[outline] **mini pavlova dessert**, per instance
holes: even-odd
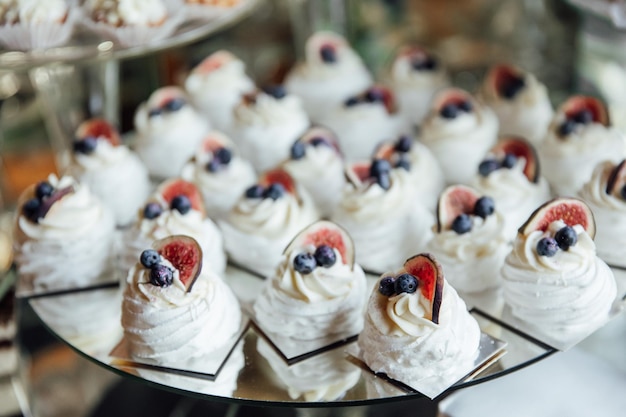
[[[354,246],[347,232],[331,222],[319,221],[302,230],[286,248],[273,276],[269,277],[263,290],[253,305],[254,317],[257,324],[271,339],[273,335],[298,340],[328,339],[336,336],[341,339],[356,335],[361,331],[363,322],[362,311],[365,301],[365,274],[359,265],[354,263]]]
[[[505,224],[505,233],[512,241],[515,237],[518,229],[526,220],[535,209],[551,198],[550,188],[546,180],[540,174],[538,157],[532,145],[524,139],[512,137],[507,137],[499,140],[478,166],[478,172],[473,179],[472,186],[482,193],[493,198],[500,213],[504,216]]]
[[[142,251],[137,263],[129,272],[123,297],[121,322],[124,330],[124,338],[130,358],[137,361],[171,367],[175,365],[206,356],[232,342],[236,338],[241,326],[241,310],[237,299],[224,280],[209,269],[203,267],[203,253],[198,243],[190,236],[176,235],[153,242],[152,249]]]
[[[504,230],[504,218],[491,197],[482,195],[468,186],[458,185],[448,187],[440,196],[438,207],[437,225],[433,227],[434,234],[427,248],[440,262],[446,274],[446,278],[457,290],[469,293],[479,292],[499,285],[499,272],[510,249],[509,239]]]
[[[499,134],[504,135],[521,136],[537,146],[544,138],[554,113],[548,94],[546,86],[536,79],[534,75],[512,66],[506,65],[497,65],[490,70],[483,84],[480,95],[486,104],[492,108],[499,120]]]
[[[281,261],[284,249],[297,233],[310,224],[319,219],[319,215],[313,201],[303,188],[299,186],[287,172],[281,169],[277,169],[265,172],[256,183],[247,189],[225,219],[218,222],[224,236],[225,247],[230,260],[248,269],[265,276],[271,276]]]
[[[616,284],[612,271],[596,254],[596,248],[593,239],[595,232],[595,222],[590,209],[583,201],[571,198],[557,198],[546,203],[537,210],[520,229],[511,252],[507,257],[502,270],[503,285],[505,302],[510,306],[512,315],[540,334],[556,340],[565,340],[593,331],[607,319],[616,295]]]
[[[78,15],[76,8],[69,0],[1,0],[0,5],[0,42],[10,49],[21,50],[39,49],[59,46],[67,42],[71,37]]]
[[[590,179],[582,188],[578,194],[589,206],[594,215],[596,226],[596,234],[594,239],[598,256],[610,265],[626,268],[626,234],[623,230],[626,226],[626,159],[617,164],[610,161],[599,163],[594,170]]]
[[[445,179],[439,164],[428,148],[408,135],[402,135],[394,141],[387,141],[380,144],[376,149],[374,156],[375,159],[384,159],[388,160],[394,169],[402,169],[409,173],[413,179],[413,190],[418,203],[424,206],[434,213],[436,209],[439,194],[442,192],[445,186]]]
[[[409,258],[399,272],[383,274],[372,292],[366,309],[364,329],[358,337],[359,356],[373,372],[386,374],[390,378],[419,390],[443,380],[446,388],[471,371],[478,353],[481,334],[478,324],[466,309],[466,305],[444,278],[441,267],[431,254],[420,254]]]
[[[597,164],[605,160],[618,162],[626,156],[624,135],[611,125],[608,111],[604,103],[595,98],[586,96],[573,96],[564,102],[554,116],[545,139],[538,148],[541,165],[545,176],[557,196],[573,196],[591,176],[593,170]]]
[[[254,91],[256,87],[253,81],[246,75],[244,62],[226,50],[220,50],[211,54],[192,70],[185,82],[185,89],[199,110],[208,117],[215,129],[230,134],[232,127],[234,109],[244,94]]]
[[[368,271],[380,272],[400,263],[413,253],[423,250],[431,236],[431,227],[434,222],[433,214],[416,200],[412,177],[405,169],[399,168],[393,169],[386,159],[376,159],[371,162],[354,163],[346,168],[346,174],[349,180],[346,186],[339,206],[332,217],[334,221],[346,229],[354,241],[356,250],[356,261]]]
[[[475,100],[469,93],[458,89],[445,89],[437,94],[433,100],[430,111],[422,126],[420,139],[431,151],[437,159],[444,173],[447,183],[452,184],[456,183],[469,184],[475,173],[475,167],[478,166],[483,157],[496,142],[498,129],[498,120],[491,109]]]
[[[301,98],[306,111],[313,122],[321,122],[328,112],[338,107],[347,99],[358,94],[367,88],[372,82],[372,77],[360,58],[350,46],[343,37],[331,32],[323,31],[314,34],[307,40],[305,61],[297,64],[288,74],[285,81],[285,87],[291,93]]]
[[[108,269],[111,263],[115,228],[113,214],[91,193],[86,185],[77,183],[72,177],[66,176],[59,179],[51,174],[47,181],[43,181],[26,189],[20,198],[14,232],[15,256],[19,274],[18,291],[51,291],[94,286],[101,283],[114,281],[114,276]]]
[[[248,186],[256,180],[256,175],[250,163],[240,156],[232,141],[222,133],[214,131],[204,138],[193,158],[183,167],[182,178],[195,183],[202,195],[208,216],[215,220],[226,217]]]
[[[340,147],[347,161],[352,162],[368,159],[372,154],[376,146],[383,141],[395,138],[401,131],[401,120],[398,114],[394,96],[390,89],[380,86],[373,86],[358,95],[352,96],[346,100],[338,107],[324,118],[321,123],[331,129],[337,136]]]
[[[251,162],[257,172],[262,172],[274,168],[289,157],[290,148],[294,141],[304,133],[310,123],[298,97],[292,94],[288,94],[282,86],[272,86],[260,91],[244,95],[234,110],[233,128],[231,134],[243,157]]]
[[[397,100],[400,114],[403,120],[403,125],[408,128],[408,132],[412,132],[415,127],[421,125],[429,110],[432,99],[437,91],[446,87],[450,84],[446,71],[439,59],[424,49],[416,46],[405,46],[398,51],[390,69],[389,82]]]
[[[309,192],[319,210],[322,217],[330,217],[340,202],[343,189],[345,185],[344,164],[343,157],[339,149],[335,135],[328,129],[316,126],[307,130],[291,147],[289,160],[285,161],[282,166],[291,176]]]
[[[176,87],[163,87],[152,93],[148,100],[140,105],[134,117],[134,122],[137,133],[136,151],[147,167],[151,175],[158,179],[165,179],[180,175],[183,166],[193,155],[201,141],[210,131],[210,125],[206,117],[201,116],[190,103],[184,91]]]
[[[121,143],[117,129],[104,119],[95,118],[83,122],[76,131],[73,146],[72,162],[69,168],[70,174],[83,183],[87,184],[92,192],[100,198],[101,202],[109,207],[113,212],[117,226],[126,226],[135,220],[137,212],[148,196],[151,188],[148,171],[136,154]]]
[[[205,270],[220,275],[225,271],[226,259],[221,232],[216,225],[206,215],[201,195],[196,186],[192,183],[179,178],[173,178],[162,183],[140,212],[138,220],[134,226],[125,232],[123,238],[125,246],[122,252],[121,266],[126,272],[134,265],[143,248],[147,247],[155,240],[161,239],[174,235],[185,235],[193,237],[202,248],[204,265]]]

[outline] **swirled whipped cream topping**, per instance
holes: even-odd
[[[196,281],[191,291],[187,292],[184,285],[180,280],[180,272],[162,257],[160,263],[173,270],[173,282],[171,286],[165,287],[156,286],[150,283],[150,270],[138,263],[129,272],[122,304],[122,326],[131,357],[136,360],[148,361],[160,364],[175,364],[205,355],[224,346],[232,340],[239,330],[241,323],[241,313],[238,301],[226,283],[210,271],[203,271]]]
[[[54,203],[46,214],[35,223],[28,219],[22,213],[17,216],[15,227],[16,260],[20,274],[20,286],[25,289],[46,290],[88,286],[106,280],[110,281],[114,278],[104,273],[109,266],[112,249],[115,226],[112,214],[89,190],[86,185],[77,183],[72,177],[65,176],[60,179],[51,174],[47,181],[57,190],[72,186],[74,191],[66,195]]]
[[[359,187],[347,184],[340,204],[331,219],[345,228],[352,237],[356,248],[356,261],[367,270],[379,272],[392,269],[394,265],[400,264],[413,254],[422,252],[431,236],[431,227],[434,223],[434,218],[427,208],[417,203],[412,190],[412,177],[404,169],[395,169],[390,172],[391,186],[386,191],[376,183]]]
[[[227,51],[218,51],[207,59],[217,59],[224,56],[220,65],[207,72],[201,65],[192,71],[185,82],[185,88],[202,113],[208,116],[215,128],[228,133],[232,128],[234,108],[240,101],[243,94],[253,91],[255,87],[254,82],[245,74],[245,63]]]
[[[499,285],[500,281],[499,274],[505,258],[510,251],[509,238],[504,232],[505,223],[498,206],[498,210],[484,219],[478,216],[472,216],[472,228],[468,233],[459,234],[452,230],[444,230],[438,233],[434,231],[433,237],[428,244],[427,250],[433,253],[446,271],[446,279],[458,290],[465,292],[477,292]]]
[[[147,170],[137,155],[124,146],[114,146],[105,140],[99,140],[95,150],[89,154],[75,153],[70,172],[80,181],[87,184],[94,194],[98,196],[102,202],[111,209],[118,225],[128,225],[135,219],[136,213],[148,196],[151,188]]]
[[[25,23],[39,24],[49,22],[63,23],[67,16],[69,8],[66,0],[18,0],[17,4],[19,8],[19,18],[20,22]]]
[[[505,224],[504,234],[511,240],[515,238],[517,231],[537,208],[551,198],[550,189],[546,179],[541,176],[537,183],[528,180],[524,172],[526,162],[524,158],[520,157],[512,168],[508,169],[504,168],[498,169],[492,172],[487,176],[475,175],[472,185],[483,195],[487,195],[493,198],[500,213],[504,216]]]
[[[337,334],[344,335],[358,334],[362,327],[362,311],[365,300],[365,274],[358,264],[353,268],[341,262],[341,254],[335,248],[336,262],[330,267],[318,267],[308,274],[302,274],[294,269],[294,258],[300,253],[314,253],[316,248],[311,244],[283,255],[282,260],[274,275],[267,283],[254,305],[255,316],[261,327],[265,330],[285,337],[302,340],[312,340]]]
[[[160,178],[168,178],[178,176],[182,168],[193,155],[202,139],[210,132],[210,126],[208,120],[198,114],[194,108],[187,104],[175,112],[163,113],[157,116],[149,117],[150,108],[143,102],[137,111],[134,122],[138,134],[136,148],[137,152],[152,176]]]
[[[312,200],[304,190],[298,189],[295,196],[287,193],[275,201],[270,198],[258,199],[242,197],[230,213],[227,219],[219,223],[223,233],[226,251],[231,259],[240,264],[264,275],[268,276],[274,273],[275,269],[281,261],[283,251],[296,234],[310,224],[319,219],[318,213]]]
[[[374,288],[367,306],[364,328],[358,339],[361,357],[372,371],[386,373],[389,377],[412,386],[418,386],[422,380],[433,377],[445,379],[448,375],[455,375],[460,368],[470,370],[478,353],[480,330],[476,320],[469,314],[463,301],[445,280],[438,325],[423,317],[430,311],[430,303],[419,291],[387,297],[380,294],[377,287]]]
[[[513,249],[506,259],[502,271],[504,295],[505,302],[511,307],[513,315],[544,333],[562,335],[575,334],[593,329],[606,318],[616,295],[616,283],[612,272],[606,264],[596,256],[596,249],[593,240],[580,225],[573,226],[578,238],[577,242],[566,251],[560,250],[552,257],[538,255],[536,248],[539,240],[547,235],[552,235],[565,226],[561,220],[550,223],[547,232],[535,231],[525,236],[520,234],[514,243]]]
[[[474,107],[471,113],[461,112],[453,119],[446,119],[440,116],[438,112],[431,111],[430,115],[424,120],[420,140],[429,148],[440,164],[448,183],[457,183],[466,184],[470,182],[474,175],[476,169],[483,157],[496,142],[498,129],[498,120],[491,109],[474,101]]]
[[[598,256],[611,265],[626,267],[626,201],[615,195],[606,192],[608,179],[616,165],[608,160],[597,165],[590,179],[583,187],[578,194],[590,207],[594,215],[596,226],[596,234],[594,239]]]
[[[309,119],[302,106],[300,99],[294,95],[287,95],[279,99],[264,93],[258,93],[252,101],[245,98],[235,107],[233,125],[233,137],[243,157],[251,162],[257,172],[262,172],[275,167],[288,158],[291,145],[309,126]]]
[[[590,177],[596,165],[606,160],[618,162],[626,156],[625,141],[623,134],[613,127],[606,127],[598,122],[580,126],[564,138],[559,135],[557,129],[565,120],[565,114],[556,114],[546,137],[538,149],[543,174],[557,195],[562,196],[574,196]]]
[[[482,96],[495,113],[499,121],[499,134],[504,135],[511,135],[525,138],[535,145],[539,144],[544,138],[554,114],[554,110],[550,101],[546,86],[542,83],[531,73],[525,73],[523,78],[524,86],[511,98],[507,98],[500,95],[484,93]]]
[[[329,217],[334,211],[340,202],[345,182],[344,167],[343,160],[336,150],[328,146],[321,145],[319,146],[307,146],[305,156],[299,159],[291,159],[285,162],[283,166],[292,176],[298,184],[302,185],[310,194],[323,217]]]
[[[91,12],[92,17],[95,21],[102,22],[115,26],[159,26],[166,20],[168,13],[163,0],[91,0],[87,6]]]

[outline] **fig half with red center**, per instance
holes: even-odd
[[[507,137],[505,138],[501,138],[492,149],[491,153],[503,160],[508,155],[512,155],[517,159],[524,158],[525,162],[525,166],[523,171],[528,180],[534,183],[538,182],[540,177],[538,157],[534,147],[529,142],[524,139],[516,137]]]
[[[291,176],[288,172],[281,168],[277,168],[272,170],[267,171],[259,178],[258,184],[264,187],[269,187],[273,184],[279,184],[283,187],[286,192],[290,194],[295,195],[296,191],[296,186],[295,182]]]
[[[397,111],[397,107],[396,103],[395,98],[391,90],[385,87],[378,85],[376,85],[371,87],[362,94],[361,100],[366,102],[373,103],[382,103],[385,107],[388,114],[392,114]]]
[[[307,227],[298,234],[285,249],[284,253],[289,253],[295,249],[301,248],[308,245],[312,245],[316,248],[325,245],[337,250],[341,256],[342,263],[348,265],[353,269],[354,265],[354,244],[348,232],[333,222],[327,221],[318,221]]]
[[[533,212],[527,221],[519,228],[518,233],[525,236],[535,231],[540,231],[545,232],[553,221],[562,221],[568,226],[572,227],[576,225],[582,226],[586,231],[589,236],[593,239],[595,235],[595,221],[591,210],[586,203],[581,200],[573,198],[556,198],[545,203]]]
[[[441,266],[432,254],[422,253],[409,258],[404,264],[404,271],[413,276],[419,281],[418,289],[421,293],[430,303],[430,312],[428,312],[426,318],[437,324],[439,323],[439,315],[443,297],[444,285],[444,279]]]
[[[580,125],[584,125],[592,123],[597,123],[607,127],[611,126],[608,110],[605,104],[601,100],[589,96],[577,95],[571,97],[562,104],[559,113],[565,114],[565,119],[557,128],[558,134],[562,137],[566,137],[576,129]]]
[[[613,168],[607,180],[606,193],[610,195],[626,200],[626,159],[623,160]]]
[[[401,49],[398,54],[398,59],[406,59],[410,64],[412,69],[416,71],[432,71],[438,68],[438,62],[436,58],[426,50],[418,46],[413,45],[411,46],[407,46]]]
[[[526,87],[525,76],[523,71],[510,65],[502,64],[493,67],[489,72],[486,78],[486,88],[488,89],[488,93],[496,97],[501,97],[510,100],[514,99],[521,90]]]
[[[433,100],[431,112],[433,111],[443,118],[450,120],[454,119],[463,113],[470,113],[474,111],[475,106],[475,102],[472,96],[467,92],[463,90],[454,88],[448,88],[437,94]]]
[[[153,247],[159,254],[162,257],[169,261],[179,272],[179,277],[187,292],[190,292],[193,286],[201,272],[202,266],[202,251],[197,241],[191,237],[183,235],[175,235],[153,242]]]
[[[94,151],[97,145],[98,141],[105,141],[115,147],[121,144],[120,136],[116,128],[106,120],[101,118],[94,118],[85,121],[79,125],[75,133],[75,139],[73,145],[74,151],[79,153],[88,154]]]
[[[160,184],[157,190],[157,194],[161,196],[168,208],[176,205],[176,202],[182,200],[181,196],[185,198],[190,202],[190,208],[200,212],[205,216],[205,207],[200,193],[194,183],[178,178],[174,178],[166,181]],[[182,214],[184,214],[180,209]]]
[[[220,50],[210,55],[203,60],[193,71],[200,74],[208,74],[215,70],[220,68],[224,65],[236,59],[229,51]]]
[[[437,231],[440,232],[447,230],[451,230],[455,219],[462,215],[469,215],[474,214],[474,210],[477,202],[481,197],[477,191],[470,187],[462,185],[454,185],[446,188],[440,195],[437,207]]]

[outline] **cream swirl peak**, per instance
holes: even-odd
[[[462,367],[470,370],[478,353],[480,330],[477,323],[468,312],[464,303],[443,277],[440,266],[431,254],[421,254],[407,260],[403,269],[393,274],[384,274],[372,292],[367,306],[364,328],[358,339],[360,356],[372,371],[386,373],[389,377],[412,386],[419,385],[420,381],[434,376],[442,378],[455,373]]]
[[[439,162],[448,183],[469,183],[475,172],[475,168],[480,162],[483,157],[496,142],[498,127],[498,121],[491,109],[477,101],[467,92],[457,89],[447,89],[438,93],[433,100],[430,111],[423,124],[420,139],[431,151]]]

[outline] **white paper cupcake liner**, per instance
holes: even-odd
[[[159,26],[128,26],[116,27],[103,22],[97,22],[91,19],[87,10],[82,10],[83,17],[80,22],[84,27],[105,39],[111,40],[123,47],[132,47],[151,44],[162,40],[173,34],[176,30],[185,20],[185,12],[180,6],[180,0],[164,0],[167,11],[167,16],[165,21]]]
[[[240,9],[249,6],[249,3],[254,0],[239,0],[238,3],[231,6],[215,6],[206,4],[190,4],[185,2],[185,0],[181,0],[187,21],[202,21],[206,22],[214,20],[230,13],[234,13]]]
[[[20,23],[0,26],[0,41],[7,49],[25,51],[61,46],[69,41],[71,37],[76,23],[81,15],[79,11],[70,3],[69,10],[66,18],[63,23],[53,22],[38,22]]]

